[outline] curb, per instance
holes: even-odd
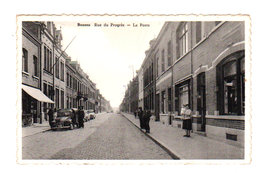
[[[180,157],[179,157],[175,154],[169,149],[166,147],[160,142],[150,135],[146,133],[134,123],[130,120],[124,115],[121,113],[119,114],[122,115],[124,117],[130,122],[144,134],[148,137],[154,142],[158,145],[172,157],[172,159],[179,160],[180,160]]]
[[[35,135],[41,133],[48,132],[46,131],[51,131],[51,129],[46,129],[41,131],[28,135],[27,135],[23,137],[21,138],[23,138]]]

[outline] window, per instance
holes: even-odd
[[[188,105],[189,109],[190,107],[190,80],[188,80],[184,82],[175,86],[175,110],[179,112],[180,114],[181,109],[184,105]]]
[[[61,90],[61,109],[64,109],[64,91]]]
[[[185,105],[189,104],[189,89],[187,84],[185,85],[180,87],[179,90],[179,110],[181,110],[181,108]]]
[[[53,70],[53,66],[52,68],[53,64],[52,53],[52,51],[49,51],[49,71],[51,74]]]
[[[38,60],[36,56],[33,56],[33,60],[34,70],[34,76],[38,76]]]
[[[162,63],[161,62],[162,68],[162,72],[166,71],[165,70],[165,61],[164,52],[164,48],[161,53]]]
[[[49,71],[50,71],[49,67],[50,69],[49,64],[49,51],[48,48],[46,52],[47,54],[46,61],[47,59],[46,66],[46,70]]]
[[[56,108],[60,108],[59,101],[59,89],[56,89],[56,94],[55,92],[56,98]]]
[[[188,24],[186,23],[182,23],[179,28],[178,31],[178,38],[177,43],[178,41],[178,46],[177,51],[178,49],[178,55],[177,57],[179,58],[184,55],[184,54],[188,52]]]
[[[218,108],[221,114],[230,115],[244,115],[245,105],[245,70],[244,65],[245,61],[244,56],[244,52],[238,52],[225,59],[224,61],[219,64],[217,68],[218,84],[219,91],[218,94]]]
[[[47,70],[47,49],[44,45],[44,69]]]
[[[202,34],[202,22],[196,22],[196,43],[197,43],[201,40],[202,36],[201,32]]]
[[[23,48],[23,56],[22,65],[22,69],[23,71],[28,72],[28,51],[27,50]]]
[[[47,84],[45,82],[43,85],[43,92],[47,97]]]
[[[60,62],[61,72],[61,80],[64,81],[64,63]]]
[[[168,67],[172,65],[172,44],[170,40],[168,43],[167,51],[168,63]]]
[[[70,77],[68,72],[67,75],[67,84],[66,82],[67,86],[69,86],[70,82]]]
[[[156,70],[156,77],[158,77],[159,73],[159,57],[157,57],[156,60],[156,67],[157,65]]]
[[[59,78],[59,62],[57,57],[56,56],[55,62],[56,62],[55,66],[56,72],[56,78]]]
[[[172,88],[168,88],[168,111],[171,112],[172,112]]]
[[[161,94],[161,112],[164,113],[165,113],[165,108],[164,110],[165,104],[165,91],[162,91]]]

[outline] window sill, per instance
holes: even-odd
[[[32,78],[38,80],[39,80],[39,77],[32,75]]]
[[[28,72],[22,71],[22,74],[27,77],[30,75]]]
[[[238,116],[231,115],[206,115],[206,118],[209,119],[219,119],[234,120],[245,120],[245,116],[243,115],[239,115],[241,116],[237,115]]]

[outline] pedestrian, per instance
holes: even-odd
[[[184,136],[185,137],[190,137],[190,132],[192,129],[191,115],[191,111],[188,106],[188,104],[182,106],[184,107],[181,109],[181,115],[183,116],[182,120],[183,118],[183,129],[185,129],[186,133]]]
[[[135,120],[137,116],[137,110],[135,111],[134,112]]]
[[[52,122],[54,119],[54,112],[52,108],[50,108],[48,112],[49,120],[49,124],[52,129]]]
[[[84,119],[83,121],[84,117],[84,113],[85,114],[83,109],[82,106],[79,106],[78,116],[79,124],[79,128],[82,128],[80,127],[84,128]]]
[[[144,129],[143,122],[143,112],[142,107],[139,107],[138,115],[140,123],[140,128],[143,129]]]
[[[150,133],[150,128],[149,123],[151,115],[151,111],[150,110],[146,110],[144,114],[144,118],[143,119],[144,123],[144,127],[146,131],[146,133]]]

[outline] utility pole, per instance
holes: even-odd
[[[76,37],[76,35],[67,46],[61,53],[59,57],[57,59],[53,65],[50,70],[51,72],[53,69],[53,88],[52,93],[54,101],[56,99],[54,98],[55,96],[55,72],[54,68],[56,64],[59,60],[62,55],[63,55],[66,50],[70,45]],[[56,40],[54,36],[53,47],[53,58],[55,61],[55,52]]]

